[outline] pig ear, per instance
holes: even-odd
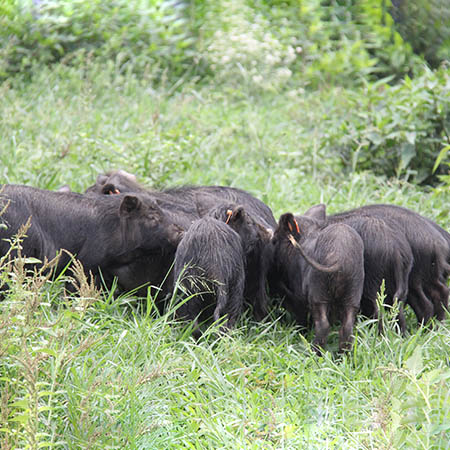
[[[314,206],[313,206],[307,210],[304,214],[304,216],[315,219],[321,221],[325,221],[326,219],[326,205],[324,204],[319,204]]]
[[[243,206],[237,206],[230,211],[232,211],[231,220],[235,221],[233,222],[239,221],[243,219],[245,213],[244,208]]]
[[[63,192],[65,193],[72,192],[70,186],[66,184],[67,185],[64,185],[57,189],[57,192]]]
[[[281,215],[279,219],[278,228],[281,229],[289,231],[288,230],[288,222],[293,219],[293,214],[291,213],[286,213],[282,215]]]
[[[104,174],[100,174],[97,176],[96,183],[96,184],[103,185],[105,184],[108,178],[108,176]]]
[[[136,176],[135,175],[128,172],[124,170],[120,169],[118,171],[117,169],[117,174],[118,174],[129,180],[133,182],[137,182]]]
[[[297,222],[293,214],[291,213],[285,213],[280,217],[279,222],[279,228],[283,230],[286,234],[291,234],[295,237],[299,237],[301,231]]]
[[[270,228],[267,228],[258,223],[255,222],[254,226],[255,226],[258,232],[258,235],[265,241],[269,241],[273,238],[274,232],[274,230]]]
[[[185,234],[185,232],[182,228],[175,224],[171,224],[169,228],[169,242],[177,246]]]
[[[120,213],[123,214],[129,214],[136,211],[140,210],[142,206],[142,202],[141,201],[137,196],[133,195],[126,195],[123,199],[120,206]]]
[[[231,222],[234,223],[240,222],[244,219],[245,211],[243,206],[239,206],[235,207],[234,206],[230,206],[226,209],[225,214],[225,223],[228,224]]]
[[[111,183],[107,183],[102,187],[101,192],[102,194],[107,195],[120,194],[120,192],[115,185]]]

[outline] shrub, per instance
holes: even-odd
[[[369,0],[358,1],[352,0],[339,1],[291,0],[219,0],[215,2],[171,0],[113,0],[109,2],[78,0],[6,0],[0,4],[0,78],[19,72],[31,72],[34,62],[49,64],[61,60],[72,60],[74,55],[85,54],[105,60],[113,60],[120,70],[130,67],[134,71],[154,71],[158,77],[165,72],[177,78],[188,69],[201,75],[212,74],[219,82],[236,83],[267,89],[279,89],[294,75],[315,86],[323,81],[349,85],[364,79],[393,74],[398,78],[416,70],[418,58],[393,27],[393,20],[388,12],[389,1]]]
[[[201,1],[196,1],[194,9],[199,31],[199,52],[211,69],[212,73],[222,81],[251,83],[267,88],[281,87],[293,75],[303,78],[309,84],[316,86],[322,82],[350,85],[368,78],[372,79],[393,74],[398,78],[417,71],[420,60],[395,29],[393,20],[388,11],[389,2],[381,2],[377,0],[316,1],[244,0],[237,2],[223,0],[209,4]]]
[[[326,0],[319,3],[313,1],[305,2],[303,9],[310,19],[310,24],[307,35],[310,43],[305,43],[305,52],[311,60],[311,66],[307,69],[310,74],[323,77],[328,81],[347,84],[356,80],[393,75],[397,78],[416,71],[418,66],[418,58],[415,58],[409,45],[405,44],[399,33],[394,30],[392,18],[388,12],[389,1],[369,0],[358,1],[352,0]]]
[[[391,10],[395,20],[395,27],[406,41],[412,46],[414,52],[424,57],[427,62],[433,67],[437,67],[443,60],[450,60],[450,10],[447,0],[394,0]]]
[[[348,92],[348,113],[341,121],[340,127],[334,127],[328,138],[328,144],[340,153],[344,167],[360,170],[371,170],[375,173],[389,176],[402,176],[409,177],[420,183],[428,183],[435,180],[435,176],[443,173],[446,164],[442,164],[433,175],[433,166],[442,148],[449,144],[450,126],[450,80],[447,68],[434,72],[426,69],[422,76],[413,79],[407,78],[401,83],[390,87],[386,80],[367,85],[360,91]],[[440,163],[447,162],[444,157]]]
[[[200,45],[200,52],[216,78],[221,82],[228,80],[236,81],[268,89],[281,87],[292,74],[289,67],[296,57],[296,51],[293,46],[277,37],[271,30],[270,21],[244,0],[239,1],[231,0],[223,0],[214,4],[205,14],[205,23],[201,28],[207,37]]]
[[[123,68],[130,64],[136,69],[149,68],[159,73],[163,70],[180,71],[187,68],[191,58],[190,47],[192,42],[185,24],[183,4],[175,1],[153,0],[114,0],[109,2],[77,0],[63,0],[29,1],[10,0],[0,3],[0,77],[30,69],[34,63],[52,63],[81,52],[105,59],[113,59],[119,67]]]

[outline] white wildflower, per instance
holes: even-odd
[[[211,41],[206,48],[204,56],[209,60],[210,66],[221,79],[250,81],[259,87],[265,89],[277,88],[292,75],[289,65],[295,60],[297,55],[303,50],[299,47],[295,47],[295,41],[290,45],[277,39],[270,30],[270,23],[261,15],[252,15],[252,11],[243,0],[216,0],[220,3],[223,13],[219,27],[213,34]]]
[[[258,74],[259,75],[254,75],[252,78],[256,85],[257,84],[261,84],[263,80],[263,79],[262,75]]]

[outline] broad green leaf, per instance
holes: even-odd
[[[27,264],[38,264],[42,263],[42,261],[36,258],[30,257],[25,257],[27,258],[23,258],[23,262]]]
[[[42,348],[35,351],[38,353],[42,353],[47,354],[54,357],[57,357],[57,352],[54,350],[50,348]]]
[[[422,347],[421,346],[417,346],[414,350],[412,355],[404,362],[403,366],[406,368],[416,376],[422,371],[423,367]]]
[[[447,145],[441,150],[436,160],[432,170],[432,173],[436,173],[435,172],[447,154],[450,149],[450,145]]]
[[[400,147],[400,157],[399,172],[400,172],[407,168],[409,165],[411,161],[416,155],[416,146],[408,142],[404,142]]]
[[[18,422],[23,424],[27,423],[30,419],[30,414],[26,413],[22,414],[20,414],[15,416],[11,419],[9,419],[13,422]]]

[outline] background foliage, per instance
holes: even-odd
[[[157,73],[166,70],[173,70],[179,74],[185,63],[193,55],[189,50],[191,40],[186,30],[185,6],[182,2],[171,1],[113,0],[109,2],[76,0],[27,0],[3,1],[0,10],[0,30],[2,76],[25,71],[32,71],[36,63],[50,64],[62,60],[76,62],[80,56],[97,57],[105,60],[112,59],[121,70],[131,67],[135,70],[143,71],[151,67]]]
[[[163,83],[166,79],[176,85],[186,78],[206,81],[257,93],[262,90],[281,91],[289,88],[315,90],[330,84],[342,86],[348,90],[350,117],[343,118],[342,129],[332,130],[333,145],[338,142],[336,150],[343,158],[343,166],[353,170],[370,169],[387,176],[404,176],[417,182],[436,182],[436,175],[445,172],[445,166],[433,173],[432,168],[440,151],[449,144],[448,89],[448,69],[445,63],[450,47],[449,23],[450,13],[444,0],[416,0],[411,2],[380,0],[328,0],[320,2],[313,0],[221,0],[214,2],[195,0],[190,2],[179,0],[115,0],[108,2],[76,0],[3,0],[0,4],[0,78],[6,79],[14,73],[31,77],[42,64],[50,65],[59,61],[74,65],[91,58],[113,65],[119,73],[130,71]],[[444,68],[434,73],[423,68],[428,63],[435,67],[444,62]],[[371,86],[381,78],[387,80]]]
[[[425,70],[423,74],[412,79],[408,77],[395,85],[391,85],[384,81],[368,84],[361,90],[350,92],[348,96],[348,113],[342,119],[341,124],[330,137],[330,144],[336,146],[341,155],[344,165],[354,170],[360,168],[391,177],[400,176],[413,179],[417,182],[432,182],[434,163],[442,148],[450,142],[450,80],[448,68],[444,67],[435,71]],[[437,174],[447,171],[442,165]]]
[[[187,184],[224,184],[246,189],[271,206],[276,217],[285,211],[302,212],[315,203],[325,202],[330,213],[369,203],[393,203],[410,207],[449,229],[450,176],[448,171],[450,92],[446,1],[323,0],[113,1],[0,0],[0,181],[55,189],[66,183],[77,192],[93,183],[98,173],[120,167],[136,174],[150,188]],[[23,265],[0,260],[0,284],[10,285],[0,304],[0,448],[129,449],[233,448],[258,449],[446,449],[450,440],[450,319],[421,329],[407,307],[408,333],[399,336],[392,310],[384,313],[386,335],[380,336],[370,320],[359,320],[355,329],[355,348],[343,358],[335,355],[338,343],[337,327],[333,328],[326,354],[319,358],[310,351],[311,334],[303,336],[289,318],[274,303],[271,320],[260,324],[245,315],[230,336],[218,336],[213,327],[200,342],[192,341],[189,327],[174,321],[172,309],[161,317],[154,308],[152,295],[138,300],[130,294],[118,298],[94,288],[77,268],[55,279],[48,270],[26,275]],[[69,276],[76,280],[76,292],[64,292],[64,282]]]
[[[402,0],[398,0],[393,2],[393,4],[390,10],[396,22],[396,28],[403,37],[412,47],[416,53],[424,57],[429,64],[436,68],[443,60],[450,60],[450,9],[445,2],[438,0],[414,0],[408,1]]]
[[[210,70],[217,75],[227,77],[229,70],[248,72],[241,74],[248,77],[254,75],[257,69],[278,67],[308,74],[316,82],[320,80],[346,82],[349,76],[361,79],[371,74],[395,73],[398,77],[415,69],[419,62],[412,54],[411,47],[402,40],[389,13],[389,3],[376,0],[352,1],[318,1],[221,0],[214,2],[195,0],[191,2],[178,0],[113,0],[109,2],[76,0],[2,0],[0,12],[1,22],[0,32],[2,76],[29,69],[36,62],[52,63],[64,59],[71,59],[80,52],[115,61],[120,68],[131,66],[133,70],[144,70],[156,65],[162,70],[167,69],[174,78],[193,64],[202,76]],[[401,10],[397,13],[403,18],[407,13]]]

